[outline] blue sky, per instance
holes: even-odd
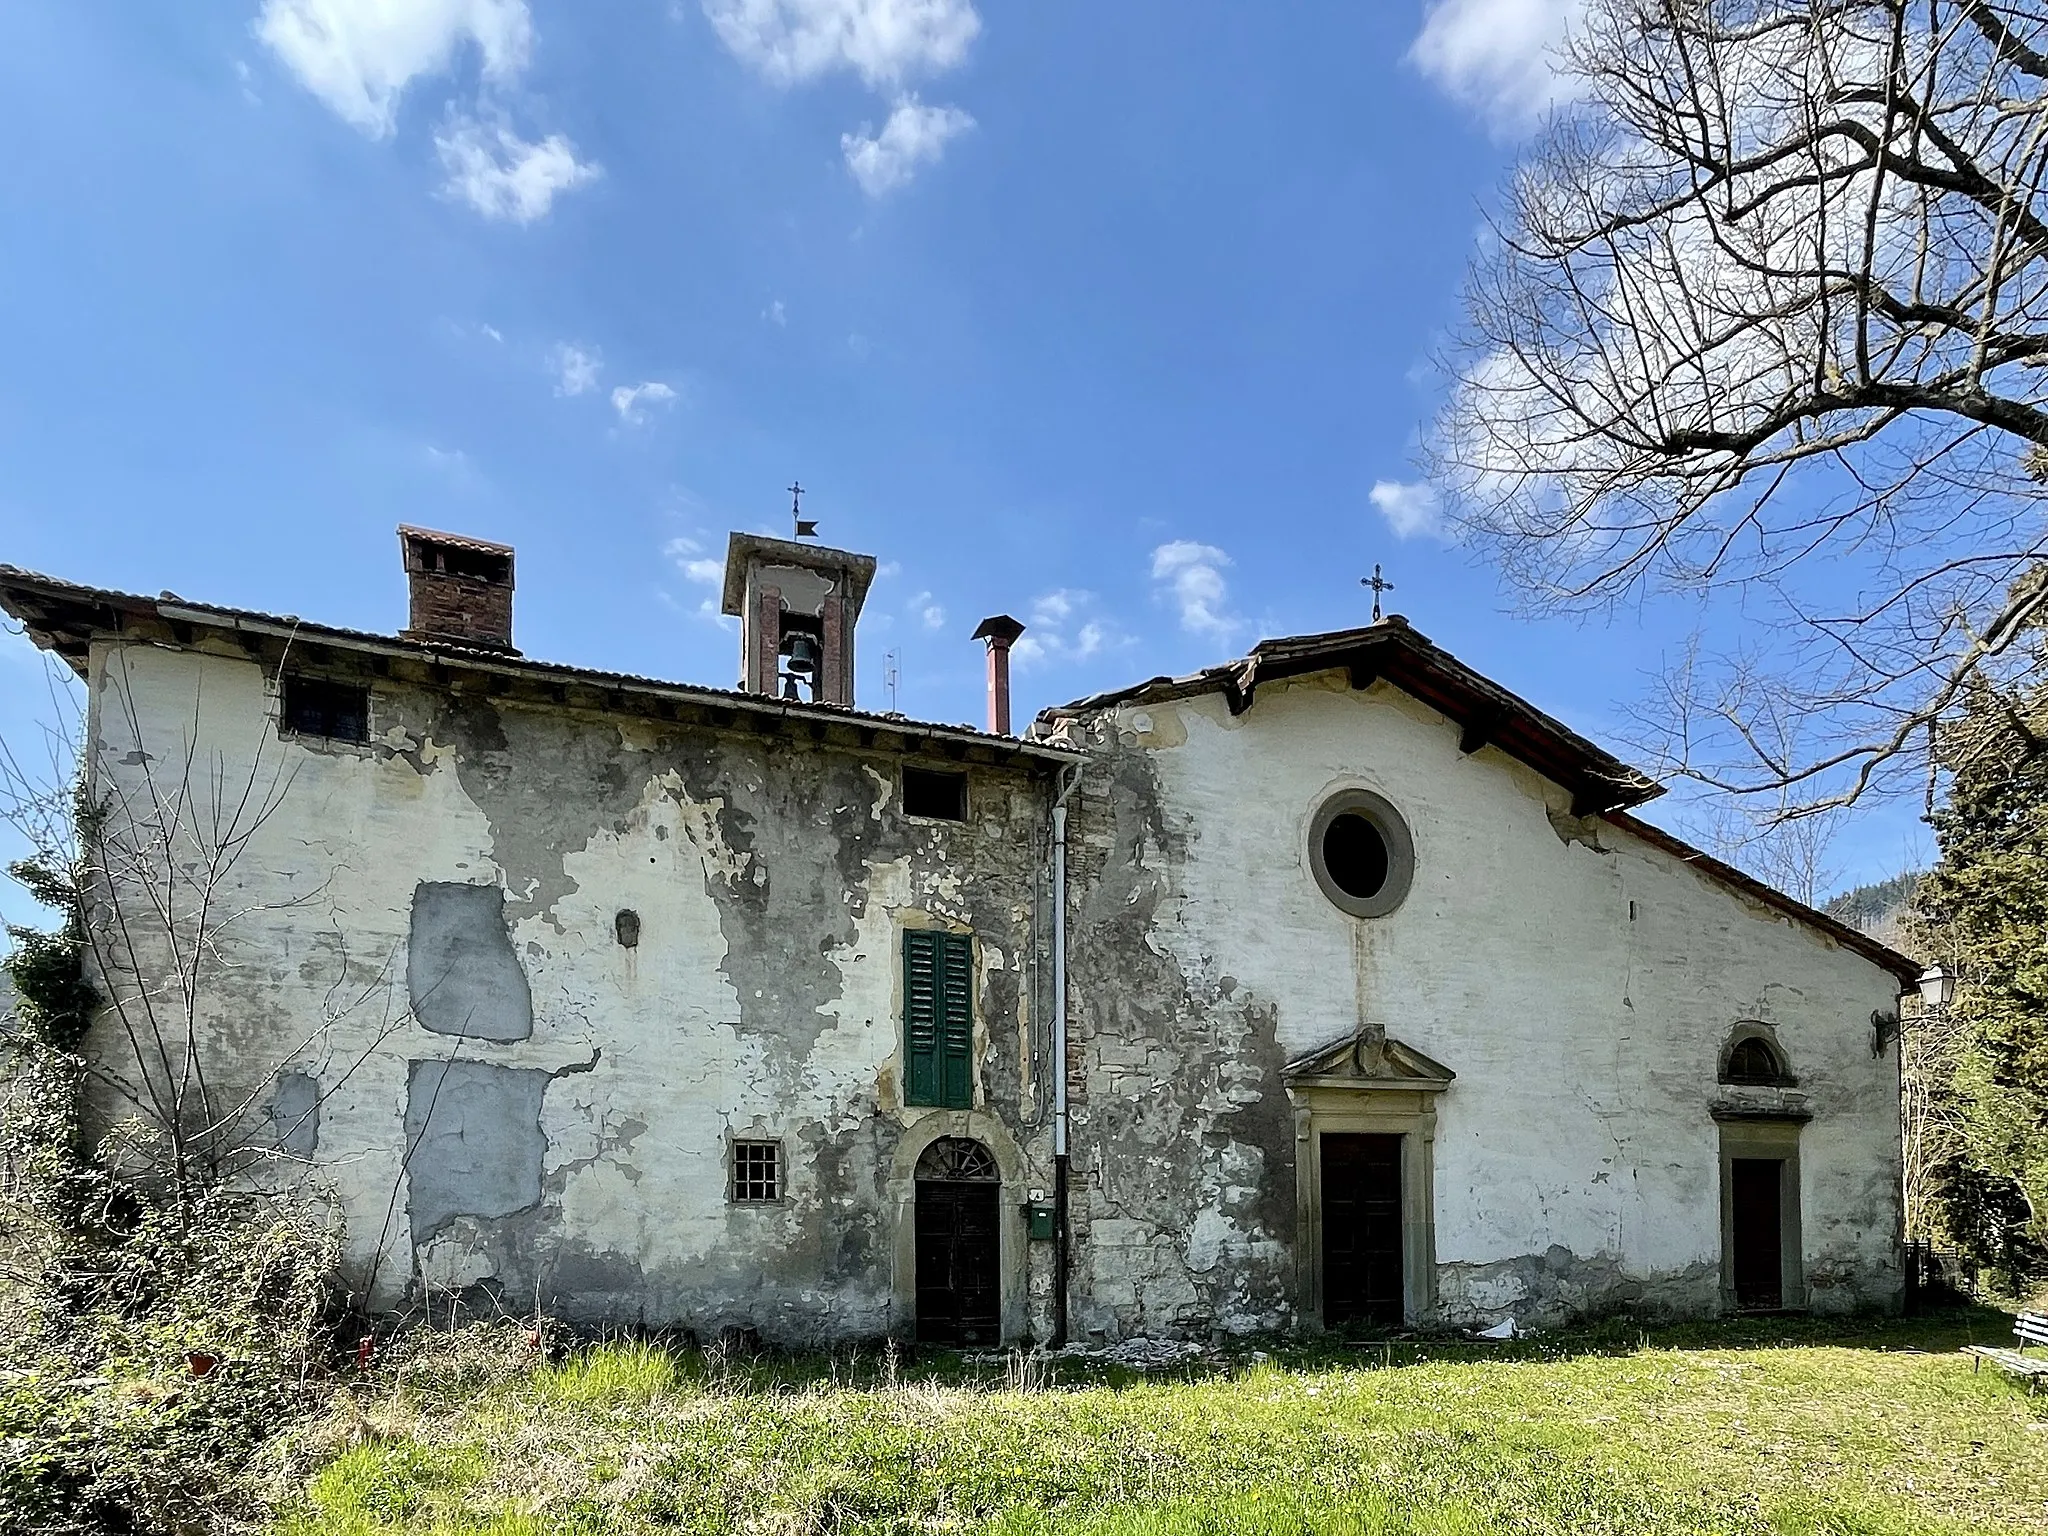
[[[1261,636],[1345,626],[1370,614],[1358,579],[1380,561],[1397,585],[1388,605],[1474,665],[1595,737],[1611,738],[1694,617],[1665,608],[1590,624],[1513,615],[1492,570],[1441,537],[1412,460],[1441,388],[1433,365],[1484,210],[1548,90],[1543,53],[1570,0],[1260,6],[1037,0],[188,0],[173,8],[39,3],[0,11],[0,121],[22,152],[1,169],[0,559],[78,580],[394,631],[405,619],[394,524],[421,522],[518,546],[517,642],[531,656],[730,686],[738,659],[711,585],[729,528],[782,531],[793,477],[828,541],[885,562],[860,632],[860,703],[882,709],[884,656],[898,653],[904,711],[957,722],[981,718],[980,617],[1007,610],[1029,623],[1016,685],[1022,710],[1235,655]],[[1837,846],[1842,883],[1890,874],[1919,853],[1911,806],[1862,819]],[[49,712],[40,661],[20,638],[0,637],[0,731],[19,744]]]

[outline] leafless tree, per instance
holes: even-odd
[[[1667,773],[1759,798],[1773,818],[1815,813],[1918,780],[1933,726],[1954,712],[1972,678],[2010,689],[2039,661],[2018,639],[2047,612],[2048,214],[2048,5],[2000,0],[1589,0],[1562,62],[1573,95],[1522,163],[1468,285],[1469,326],[1452,359],[1455,385],[1432,441],[1433,470],[1456,520],[1538,606],[1593,607],[1670,591],[1739,604],[1739,642],[1687,669],[1645,734]]]
[[[1830,855],[1840,828],[1838,809],[1810,816],[1788,817],[1781,798],[1753,806],[1718,800],[1704,806],[1691,831],[1708,851],[1809,906],[1818,906],[1833,893],[1841,871]]]
[[[1942,1224],[1941,1173],[1966,1153],[1969,1137],[1964,1108],[1953,1089],[1958,1063],[1967,1046],[1967,1032],[1953,1009],[1925,1009],[1909,1004],[1900,1035],[1902,1159],[1905,1236],[1914,1240],[1953,1240]]]
[[[322,1066],[320,1093],[289,1111],[303,1123],[412,1015],[393,983],[391,955],[378,962],[351,957],[343,923],[333,921],[333,977],[319,1012],[296,1036],[252,1050],[234,1047],[237,1009],[248,1006],[236,975],[259,974],[275,962],[266,928],[289,911],[317,908],[328,896],[323,883],[281,900],[267,881],[246,879],[245,860],[290,793],[294,776],[265,721],[247,743],[202,743],[203,696],[146,715],[118,651],[100,688],[100,762],[87,772],[71,744],[83,739],[75,694],[53,692],[53,703],[70,709],[69,726],[44,726],[43,762],[29,767],[12,749],[0,749],[0,815],[29,847],[34,864],[66,872],[88,979],[99,992],[101,1045],[78,1064],[114,1124],[102,1160],[146,1178],[176,1208],[278,1157],[298,1126],[278,1120],[273,1101],[283,1074]],[[323,1060],[342,1035],[353,1042],[343,1061]]]
[[[265,881],[245,879],[243,865],[266,827],[283,807],[296,777],[266,720],[257,723],[245,751],[200,742],[205,700],[196,693],[174,718],[144,718],[121,653],[115,653],[101,691],[101,749],[127,747],[122,764],[103,763],[92,781],[84,855],[84,924],[94,980],[104,993],[103,1027],[117,1033],[125,1050],[95,1053],[91,1071],[133,1113],[110,1156],[146,1166],[174,1196],[219,1185],[275,1154],[297,1126],[277,1123],[270,1104],[282,1073],[312,1066],[341,1024],[369,1028],[369,1042],[325,1075],[321,1095],[291,1110],[303,1122],[389,1037],[412,1019],[393,984],[389,954],[378,964],[351,961],[344,924],[333,918],[335,971],[319,1015],[302,1033],[249,1056],[233,1049],[238,972],[259,974],[274,962],[274,934],[263,931],[286,913],[317,909],[328,897],[325,881],[281,899]]]
[[[1709,851],[1812,907],[1829,896],[1842,870],[1830,858],[1847,811],[1833,806],[1801,815],[1790,814],[1798,804],[1793,786],[1782,783],[1765,792],[1745,799],[1696,791],[1678,810],[1681,823]],[[1750,734],[1767,743],[1774,757],[1788,762],[1801,756],[1797,736],[1799,724],[1771,698],[1749,722]],[[1697,643],[1663,676],[1663,704],[1670,710],[1666,718],[1684,724],[1688,713],[1685,705],[1699,662]]]

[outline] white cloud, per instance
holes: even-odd
[[[772,301],[768,308],[763,312],[763,318],[778,327],[787,327],[787,314],[783,300],[777,299]]]
[[[633,386],[620,386],[611,391],[611,403],[623,421],[636,426],[645,420],[645,406],[649,404],[670,404],[677,398],[676,391],[667,384],[657,381],[649,381]]]
[[[425,444],[424,455],[427,463],[444,476],[453,488],[466,492],[482,488],[486,483],[485,478],[467,453],[461,449],[444,449],[432,444]]]
[[[446,72],[464,44],[473,44],[481,55],[484,75],[500,82],[514,79],[528,60],[534,32],[525,0],[265,0],[253,31],[311,92],[346,121],[375,138],[393,132],[397,104],[409,84],[418,77]]]
[[[480,334],[497,343],[502,343],[504,338],[501,332],[489,324],[483,324],[479,326]]]
[[[933,594],[925,590],[909,600],[907,607],[916,613],[926,630],[935,631],[942,629],[947,621],[944,608],[932,600]]]
[[[1033,623],[1052,625],[1062,622],[1072,614],[1078,599],[1086,594],[1077,594],[1067,589],[1059,589],[1042,595],[1034,600],[1031,611]]]
[[[558,133],[538,142],[526,142],[505,125],[487,126],[473,118],[453,113],[436,137],[436,146],[448,175],[443,195],[467,203],[483,216],[527,224],[547,215],[556,195],[597,179],[603,172],[597,164],[577,160],[570,141]]]
[[[1151,578],[1175,601],[1182,629],[1226,641],[1242,626],[1242,620],[1227,612],[1228,587],[1221,570],[1232,563],[1229,556],[1218,547],[1181,539],[1160,545],[1153,551]]]
[[[704,12],[728,50],[771,80],[786,85],[807,81],[841,68],[854,71],[871,87],[891,86],[919,74],[936,74],[961,63],[981,24],[970,0],[702,0]]]
[[[1497,131],[1510,133],[1529,129],[1549,105],[1570,98],[1573,82],[1556,74],[1551,55],[1582,11],[1584,0],[1434,0],[1408,55],[1409,61],[1449,96],[1487,118]]]
[[[1096,601],[1094,593],[1076,589],[1058,589],[1036,597],[1028,610],[1027,632],[1015,642],[1011,653],[1018,666],[1029,669],[1047,661],[1077,661],[1089,659],[1111,646],[1128,645],[1130,641],[1111,620],[1090,614]],[[1078,627],[1071,624],[1079,616]]]
[[[588,392],[596,387],[601,365],[601,357],[594,351],[587,351],[573,344],[563,343],[557,346],[554,353],[554,363],[559,375],[555,391],[558,396],[577,396]]]
[[[668,541],[663,551],[687,580],[704,585],[722,586],[724,566],[722,561],[701,557],[701,546],[694,540],[682,536]]]
[[[1393,533],[1402,540],[1422,535],[1441,538],[1445,532],[1437,492],[1425,482],[1397,482],[1384,480],[1374,483],[1369,493],[1369,499],[1385,520]]]
[[[899,99],[878,136],[867,136],[865,124],[861,134],[842,134],[842,149],[849,170],[866,194],[877,198],[910,181],[920,165],[938,162],[948,141],[975,125],[973,117],[959,108],[923,106],[913,95]]]

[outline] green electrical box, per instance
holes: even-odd
[[[1055,1238],[1055,1212],[1052,1204],[1033,1202],[1023,1206],[1023,1211],[1027,1219],[1029,1240],[1049,1241]]]

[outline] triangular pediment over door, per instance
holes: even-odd
[[[1282,1069],[1282,1079],[1289,1088],[1381,1089],[1432,1092],[1448,1088],[1457,1074],[1421,1052],[1375,1028],[1361,1029],[1288,1062]]]

